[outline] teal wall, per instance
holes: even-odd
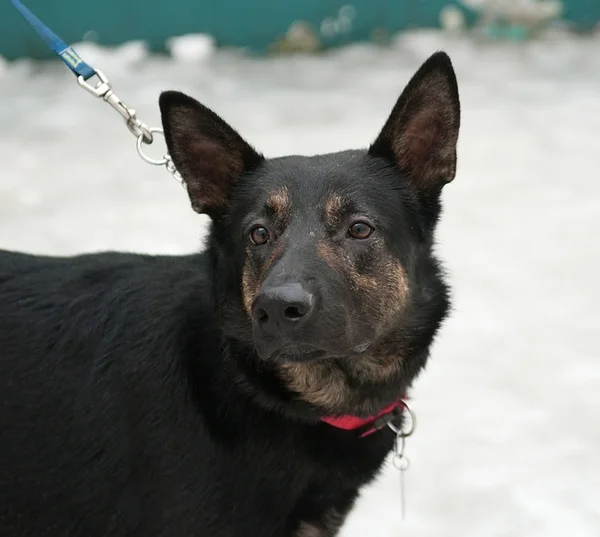
[[[583,28],[591,28],[600,21],[600,0],[566,0],[564,3],[566,11],[565,18],[571,22]]]
[[[153,50],[162,50],[167,37],[191,33],[207,33],[213,35],[220,45],[250,48],[259,52],[264,50],[286,31],[294,20],[306,20],[318,26],[323,19],[337,14],[341,6],[349,4],[355,8],[356,16],[351,32],[343,37],[324,41],[324,45],[337,45],[346,41],[369,39],[374,28],[380,28],[394,32],[413,26],[437,26],[439,10],[452,0],[287,0],[111,0],[100,2],[89,0],[25,0],[25,4],[67,42],[80,41],[89,31],[95,41],[109,46],[131,40],[142,39],[148,42]],[[14,9],[8,0],[0,0],[0,55],[11,59],[25,56],[41,58],[50,56],[44,44]],[[583,26],[591,26],[600,20],[600,0],[567,0],[567,18]]]

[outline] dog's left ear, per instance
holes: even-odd
[[[213,219],[218,218],[227,204],[232,188],[243,174],[257,167],[264,159],[235,130],[215,113],[194,99],[182,93],[174,91],[168,91],[161,94],[159,102],[167,146],[176,168],[184,179],[193,208],[196,212],[208,214]]]
[[[422,194],[436,196],[444,185],[453,180],[456,172],[456,150],[460,121],[460,105],[456,78],[449,56],[442,52],[437,52],[424,63],[411,80],[398,100],[380,134],[369,150],[370,154],[392,160]]]

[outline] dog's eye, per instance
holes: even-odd
[[[349,228],[348,232],[350,237],[356,239],[360,239],[360,240],[368,238],[373,232],[374,228],[368,224],[364,222],[354,222]]]
[[[269,232],[265,227],[261,226],[256,226],[250,230],[250,238],[251,242],[255,245],[262,245],[269,241]]]

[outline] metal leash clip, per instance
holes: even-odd
[[[10,0],[12,4],[47,44],[76,76],[78,84],[93,96],[101,98],[109,104],[125,119],[128,129],[137,139],[137,152],[145,162],[157,166],[165,166],[167,170],[180,184],[184,185],[183,179],[176,169],[170,156],[167,152],[161,159],[152,159],[143,152],[143,144],[149,145],[153,143],[155,134],[165,134],[161,128],[150,128],[136,116],[136,112],[125,104],[114,92],[106,76],[100,71],[87,64],[76,52],[73,48],[69,46],[59,37],[55,34],[19,0]],[[100,80],[95,86],[86,82],[95,76]]]
[[[138,153],[143,160],[151,165],[160,166],[164,166],[167,170],[180,184],[184,185],[183,179],[176,169],[174,164],[168,152],[161,159],[155,159],[148,156],[143,149],[144,144],[149,145],[154,142],[154,134],[160,134],[164,136],[164,131],[160,128],[151,128],[138,118],[135,110],[127,106],[113,91],[112,86],[103,72],[99,70],[95,70],[95,74],[99,80],[96,86],[91,85],[83,76],[77,76],[77,83],[90,94],[105,101],[123,117],[129,130],[137,139],[136,147]]]
[[[392,422],[388,423],[389,428],[396,434],[394,441],[394,453],[392,459],[392,464],[400,473],[400,486],[402,519],[404,520],[405,516],[405,497],[404,472],[409,468],[409,461],[405,454],[405,449],[406,439],[413,434],[416,426],[416,417],[414,413],[407,404],[403,401],[402,405],[410,417],[410,422],[406,431],[402,427],[398,427]]]

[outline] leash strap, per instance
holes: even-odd
[[[74,49],[68,45],[57,36],[19,0],[10,0],[12,4],[48,45],[77,77],[78,84],[90,94],[105,101],[123,117],[129,130],[137,139],[136,150],[144,161],[155,166],[164,166],[178,182],[185,186],[183,179],[177,171],[168,152],[161,159],[154,159],[147,156],[143,149],[143,145],[149,145],[153,143],[155,134],[165,135],[162,129],[149,127],[137,117],[135,110],[126,105],[114,92],[109,80],[99,69],[95,69],[81,59]],[[87,81],[95,76],[99,81],[94,85]]]
[[[55,34],[25,6],[18,0],[10,0],[12,4],[48,45],[62,60],[73,73],[87,80],[96,74],[96,70],[82,60],[72,47],[69,46]]]

